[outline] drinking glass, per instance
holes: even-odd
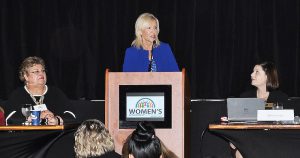
[[[298,116],[294,116],[294,124],[300,124],[300,117]]]
[[[278,104],[274,104],[272,109],[275,110],[283,110],[283,104],[281,103],[276,103]]]
[[[32,109],[32,105],[30,104],[22,104],[21,111],[23,115],[26,119],[25,123],[23,124],[28,125],[29,124],[28,119],[28,118],[30,115]]]

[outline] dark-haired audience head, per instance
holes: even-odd
[[[109,133],[109,132],[105,127],[105,125],[100,121],[95,119],[91,119],[85,121],[80,125],[75,133],[75,144],[74,148],[76,155],[77,158],[81,158],[94,157],[103,155],[108,152],[114,151],[114,147],[115,148],[113,139]]]
[[[133,132],[128,138],[127,143],[129,158],[160,158],[162,154],[161,148],[161,144],[159,139],[155,134],[154,128],[147,124],[148,123],[141,122],[139,123],[138,123],[137,127]]]
[[[251,84],[256,87],[262,86],[266,86],[267,91],[272,91],[278,88],[279,88],[279,84],[278,75],[277,69],[274,63],[266,61],[255,65],[254,69],[253,70],[253,74],[252,72],[251,77],[252,81]]]

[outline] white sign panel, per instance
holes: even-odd
[[[258,110],[257,113],[257,120],[260,121],[293,121],[294,119],[294,111],[293,109],[289,109],[287,110]]]
[[[164,121],[165,113],[164,115],[165,107],[164,102],[165,104],[165,102],[163,93],[154,93],[151,95],[126,96],[126,120],[129,121]]]

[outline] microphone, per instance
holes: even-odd
[[[156,40],[153,41],[152,49],[153,51],[153,49],[156,45]]]
[[[10,117],[16,113],[16,111],[12,111],[7,117],[5,121],[6,121],[6,126],[8,123],[7,122]]]
[[[148,67],[148,72],[152,72],[153,70],[152,71],[153,59],[153,51],[154,47],[156,44],[156,40],[154,40],[152,46],[152,47],[150,51],[150,59]]]

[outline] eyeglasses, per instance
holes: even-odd
[[[43,74],[46,73],[46,70],[39,70],[41,71],[37,70],[35,71],[29,72],[34,74],[37,75],[41,73]]]

